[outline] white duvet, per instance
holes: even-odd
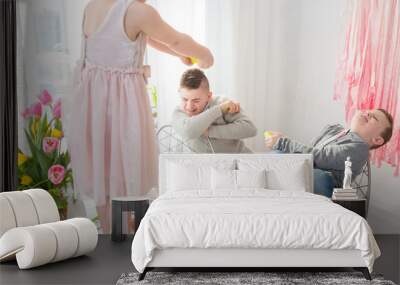
[[[359,249],[367,267],[372,272],[374,260],[380,255],[380,251],[373,236],[372,232],[366,220],[354,213],[341,207],[322,196],[304,192],[251,189],[241,191],[183,191],[166,193],[155,200],[151,205],[142,221],[134,238],[132,246],[132,262],[140,273],[152,259],[154,249],[177,248],[278,248],[302,249]]]

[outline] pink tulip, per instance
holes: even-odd
[[[47,90],[43,90],[42,94],[39,96],[39,100],[41,103],[41,104],[45,106],[52,102],[52,96],[50,94]]]
[[[59,144],[59,140],[57,138],[49,137],[45,137],[43,138],[42,147],[44,152],[48,154],[52,152],[57,148]]]
[[[40,118],[42,115],[42,104],[39,102],[35,103],[31,108],[31,112],[36,118]]]
[[[59,184],[63,181],[65,174],[65,170],[63,166],[58,164],[51,166],[48,171],[48,178],[54,185],[58,185]]]
[[[53,109],[53,117],[59,119],[61,118],[61,113],[62,115],[61,108],[61,100],[58,100],[55,104],[54,108]]]
[[[29,107],[27,107],[22,113],[23,118],[26,119],[32,116],[31,108]]]

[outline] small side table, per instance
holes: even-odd
[[[149,197],[145,196],[129,196],[127,197],[116,197],[112,199],[112,230],[111,237],[112,241],[122,241],[126,239],[126,235],[122,233],[122,213],[128,211],[133,211],[135,214],[135,230],[137,230],[141,221],[145,214],[149,206]]]
[[[347,200],[333,199],[332,200],[333,202],[338,204],[345,208],[354,212],[361,216],[361,217],[366,218],[366,199]]]

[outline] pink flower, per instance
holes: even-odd
[[[40,118],[42,115],[42,104],[39,102],[35,103],[31,108],[31,112],[36,118]]]
[[[41,104],[45,106],[52,102],[52,96],[50,94],[47,90],[43,90],[42,94],[39,96],[39,100],[41,103]]]
[[[63,181],[65,174],[65,170],[63,166],[58,164],[51,166],[48,171],[48,178],[54,185],[58,185],[59,184]]]
[[[48,154],[52,152],[57,148],[59,144],[59,140],[57,138],[49,137],[45,137],[43,138],[42,147],[44,152]]]
[[[61,100],[58,100],[55,104],[54,108],[53,109],[53,117],[59,119],[61,118],[62,111],[61,106]]]
[[[32,116],[31,108],[29,107],[27,107],[22,113],[23,118],[26,119]]]

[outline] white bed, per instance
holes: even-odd
[[[151,205],[140,225],[132,243],[132,261],[137,270],[142,273],[141,279],[149,269],[156,267],[346,267],[361,268],[366,278],[370,278],[369,273],[372,269],[374,260],[381,254],[366,220],[361,217],[321,196],[312,194],[312,157],[308,155],[256,154],[216,154],[208,155],[178,154],[160,155],[159,196]]]

